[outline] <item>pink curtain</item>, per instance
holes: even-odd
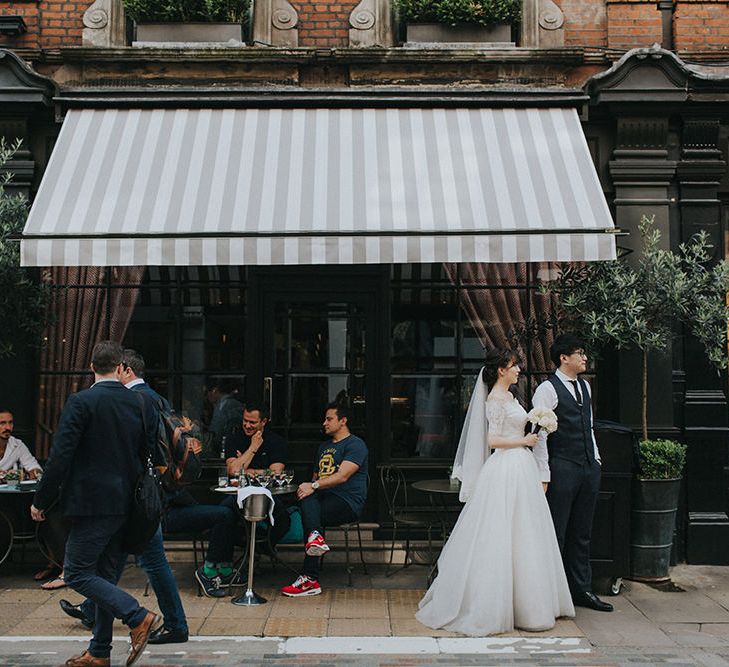
[[[494,347],[510,347],[513,331],[526,327],[532,332],[527,350],[522,342],[520,351],[524,357],[529,371],[533,373],[547,373],[553,367],[549,358],[549,350],[554,338],[552,329],[540,330],[540,326],[546,323],[554,304],[554,297],[540,294],[537,290],[532,290],[531,299],[526,299],[526,289],[499,288],[499,286],[523,286],[526,282],[526,272],[535,268],[522,264],[465,263],[460,265],[461,286],[472,289],[461,289],[461,303],[468,320],[485,348]],[[444,267],[451,281],[456,282],[458,265],[445,263]],[[535,273],[547,276],[549,271],[554,269],[559,265],[543,263]]]
[[[54,287],[50,304],[51,324],[46,328],[40,358],[41,375],[37,407],[38,425],[35,451],[40,458],[46,458],[50,450],[52,435],[65,402],[70,394],[90,386],[92,379],[89,369],[92,349],[97,342],[106,339],[123,342],[138,296],[139,286],[144,274],[144,267],[57,267],[49,269],[53,286],[69,286]],[[111,272],[110,283],[119,286],[107,290],[107,271]],[[69,373],[73,374],[51,375],[47,371]]]

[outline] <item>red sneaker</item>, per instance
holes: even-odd
[[[321,556],[330,551],[330,547],[326,543],[323,537],[317,531],[313,531],[309,536],[309,538],[305,546],[306,555],[311,556]]]
[[[290,585],[282,587],[281,591],[283,595],[291,597],[296,597],[317,595],[321,593],[321,587],[318,582],[305,575],[301,575]]]

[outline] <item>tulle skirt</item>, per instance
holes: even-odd
[[[487,460],[478,477],[473,496],[466,504],[438,560],[438,575],[420,603],[416,618],[426,626],[446,629],[474,636],[483,636],[507,632],[517,628],[537,631],[552,628],[558,616],[574,616],[574,610],[549,509],[533,454],[527,448],[495,450]]]

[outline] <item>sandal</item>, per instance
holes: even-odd
[[[44,581],[52,578],[56,576],[61,572],[60,568],[50,564],[43,569],[37,572],[33,576],[33,580],[38,581]]]
[[[46,590],[58,590],[66,587],[67,585],[64,579],[63,574],[62,574],[57,577],[51,580],[46,582],[41,585],[41,589]]]

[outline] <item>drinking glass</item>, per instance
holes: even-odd
[[[218,487],[222,488],[228,486],[228,478],[227,469],[224,468],[219,470],[218,475]]]
[[[287,485],[292,483],[294,479],[294,470],[292,469],[285,469],[284,474],[284,478]]]

